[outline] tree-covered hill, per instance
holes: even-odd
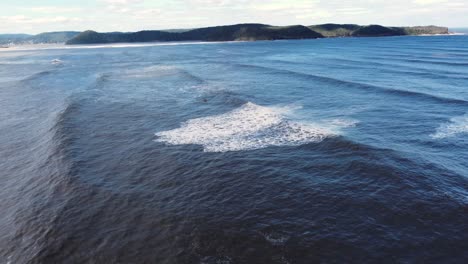
[[[322,35],[304,26],[296,25],[298,26],[277,27],[261,24],[238,24],[236,25],[211,27],[195,29],[181,32],[155,31],[143,31],[128,33],[98,33],[94,31],[86,31],[69,40],[66,44],[91,44],[104,43],[127,42],[169,41],[243,41],[266,40],[291,39],[299,39],[322,38]]]

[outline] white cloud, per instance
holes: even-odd
[[[111,5],[122,5],[137,4],[142,2],[142,0],[103,0],[103,2],[104,2]]]
[[[264,11],[283,11],[287,12],[291,10],[307,10],[313,8],[317,10],[318,9],[317,5],[318,1],[297,2],[285,1],[273,1],[269,2],[261,1],[252,1],[252,3],[248,7],[253,9],[253,10]]]
[[[5,16],[1,17],[1,19],[8,23],[21,24],[36,24],[57,23],[65,23],[76,22],[83,21],[79,18],[69,17],[60,16],[52,17],[43,17],[35,18],[29,17],[22,15],[17,15],[15,16]]]
[[[372,12],[370,10],[366,8],[353,7],[351,8],[341,8],[336,10],[338,14],[347,15],[352,15],[350,16],[357,15],[361,15]]]
[[[128,14],[134,12],[135,12],[135,10],[138,5],[139,4],[143,2],[142,0],[100,0],[107,5],[106,8],[108,12],[110,12],[120,14]]]
[[[414,0],[413,3],[420,5],[425,5],[438,4],[448,2],[445,0]]]
[[[284,25],[299,24],[308,25],[332,22],[337,23],[378,24],[391,26],[420,25],[434,24],[444,26],[468,26],[466,15],[468,11],[468,0],[327,0],[176,0],[89,0],[86,5],[75,4],[51,6],[27,6],[0,0],[0,33],[9,32],[17,32],[36,33],[44,31],[61,30],[79,30],[94,29],[98,31],[133,31],[147,29],[187,28],[250,22],[255,22],[276,25]],[[79,3],[72,0],[68,3]]]
[[[24,8],[24,10],[29,11],[36,13],[44,13],[49,14],[58,13],[62,13],[79,12],[83,10],[82,8],[78,7],[65,7],[47,6],[37,6],[39,7],[34,7]]]
[[[133,15],[138,16],[152,16],[162,14],[162,10],[160,9],[144,9],[146,10],[142,10],[133,12]]]
[[[125,13],[129,13],[131,10],[131,9],[124,7],[111,5],[107,7],[108,11],[116,13],[121,13],[121,14]]]

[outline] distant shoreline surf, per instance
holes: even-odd
[[[145,42],[115,43],[95,44],[65,45],[65,43],[43,44],[14,44],[6,46],[0,46],[0,52],[17,51],[42,50],[65,49],[90,49],[113,48],[140,47],[165,46],[188,45],[222,44],[223,43],[229,44],[250,42],[240,40],[238,41],[191,41],[185,42],[179,41],[163,42],[165,41]],[[414,35],[417,37],[430,37],[453,36],[463,36],[468,35],[468,33],[462,32],[452,32],[448,34],[434,34]],[[376,38],[374,37],[347,37],[351,39],[356,38]],[[320,39],[298,39],[294,41],[309,40],[322,40]],[[291,38],[284,40],[272,40],[275,41],[293,41]],[[414,37],[409,35],[407,36],[388,36],[391,37]],[[335,38],[322,38],[325,39],[340,39],[343,37],[337,37]],[[271,41],[269,40],[258,40],[256,42]]]

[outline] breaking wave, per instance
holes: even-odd
[[[260,106],[249,102],[230,112],[224,114],[200,118],[193,119],[183,123],[180,128],[156,133],[157,138],[156,141],[172,145],[182,145],[187,144],[202,145],[205,152],[225,152],[232,151],[251,150],[275,146],[292,146],[305,144],[315,142],[319,142],[328,137],[332,137],[338,135],[339,127],[349,126],[355,123],[339,121],[340,122],[330,122],[329,127],[311,123],[293,121],[287,118],[290,112],[294,110],[294,107],[270,107]]]
[[[448,138],[468,133],[468,114],[464,114],[466,115],[455,117],[450,119],[450,122],[442,125],[437,129],[435,133],[431,135],[432,138],[437,139],[441,139]]]

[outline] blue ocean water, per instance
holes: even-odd
[[[468,36],[435,36],[428,37],[354,38],[257,42],[144,44],[138,45],[76,46],[0,50],[0,263],[367,263],[467,263],[468,254]]]

